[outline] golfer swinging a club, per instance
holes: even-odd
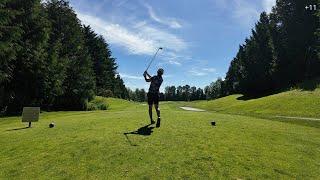
[[[164,71],[161,67],[157,72],[157,75],[153,76],[153,77],[149,75],[147,71],[145,71],[143,75],[145,79],[146,82],[150,82],[151,83],[149,89],[147,96],[148,97],[149,113],[151,124],[154,124],[155,122],[152,117],[152,108],[153,104],[154,104],[158,119],[157,118],[157,122],[156,127],[160,127],[160,123],[161,119],[160,117],[159,100],[159,89],[163,81],[162,74],[163,76]]]

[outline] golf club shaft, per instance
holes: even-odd
[[[159,47],[158,50],[156,52],[148,65],[146,70],[144,71],[148,71],[148,69],[149,69],[151,65],[158,53],[160,49]]]

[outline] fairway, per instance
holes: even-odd
[[[20,117],[0,118],[0,160],[0,179],[16,178],[21,179],[150,179],[173,179],[177,178],[208,179],[271,179],[316,179],[320,177],[320,132],[318,128],[237,115],[228,115],[209,112],[199,112],[185,111],[179,108],[179,103],[165,102],[161,104],[162,121],[161,128],[150,128],[148,133],[129,134],[148,124],[147,107],[141,104],[127,102],[123,105],[113,99],[109,110],[105,111],[77,112],[63,112],[41,113],[39,123],[34,123],[32,128],[22,129],[27,125],[21,123]],[[48,128],[49,122],[55,122],[56,128]],[[213,128],[210,124],[212,120],[216,120],[217,126]]]
[[[0,0],[0,180],[14,179],[39,180],[45,179],[86,180],[151,179],[241,180],[252,179],[301,179],[320,180],[320,0],[246,0],[158,1],[136,0]]]

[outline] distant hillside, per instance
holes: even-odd
[[[90,108],[87,110],[126,110],[130,108],[135,108],[137,107],[133,105],[137,105],[137,103],[130,101],[125,100],[116,98],[107,98],[99,96],[96,96],[91,102],[90,100],[88,107]]]
[[[190,106],[199,108],[211,111],[219,112],[231,114],[238,114],[250,116],[256,116],[270,118],[275,118],[275,116],[301,117],[304,118],[316,118],[320,119],[320,89],[319,85],[315,85],[309,82],[308,82],[295,89],[277,94],[272,95],[259,98],[255,98],[251,99],[239,94],[225,97],[210,101],[196,101],[189,104]]]

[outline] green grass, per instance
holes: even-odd
[[[179,110],[179,103],[165,103],[161,104],[162,127],[151,129],[151,136],[134,134],[123,135],[134,131],[148,123],[147,106],[140,104],[114,99],[105,99],[110,108],[106,111],[68,112],[60,112],[42,113],[38,123],[34,123],[32,128],[20,129],[27,125],[21,123],[20,117],[0,118],[0,179],[239,179],[316,179],[320,177],[320,132],[318,128],[267,120],[259,118],[236,115],[221,114],[213,112],[191,112]],[[48,129],[48,124],[54,120],[56,128]],[[212,120],[216,120],[217,126],[213,128],[210,124]]]
[[[293,90],[265,97],[258,98],[256,99],[242,100],[244,97],[241,95],[233,95],[211,101],[199,101],[188,103],[184,103],[182,104],[211,111],[222,113],[250,116],[266,118],[285,122],[294,123],[311,126],[320,127],[320,121],[310,121],[295,119],[296,120],[274,117],[277,116],[282,116],[303,117],[316,118],[320,119],[320,88],[310,91],[298,89]]]
[[[133,107],[132,105],[136,103],[124,100],[115,98],[105,98],[100,96],[96,96],[93,100],[88,103],[88,106],[94,108],[89,108],[89,110],[125,110]],[[107,108],[104,108],[105,107]]]

